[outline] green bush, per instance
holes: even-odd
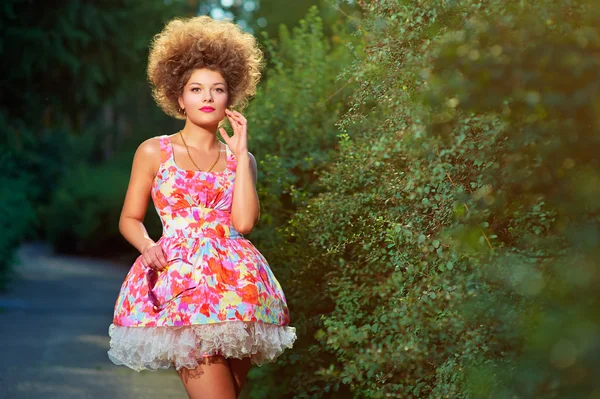
[[[26,196],[35,213],[36,224],[29,226],[27,238],[50,235],[60,249],[89,249],[99,253],[99,246],[114,242],[114,220],[103,220],[103,216],[114,216],[116,210],[106,208],[117,204],[115,197],[124,193],[117,193],[121,172],[96,166],[114,158],[113,154],[124,147],[133,130],[141,135],[166,123],[158,109],[145,106],[153,101],[144,75],[150,38],[171,18],[196,8],[188,2],[177,0],[170,2],[129,1],[124,3],[84,1],[62,1],[50,10],[46,7],[33,7],[19,0],[7,0],[0,8],[0,23],[3,27],[1,53],[4,59],[14,60],[6,65],[0,101],[0,146],[11,153],[21,174],[28,179]],[[106,181],[96,181],[94,188],[87,182],[77,182],[76,178],[98,178],[117,176],[116,187]],[[8,238],[0,245],[9,247],[19,244]],[[145,20],[143,26],[131,24],[131,20]],[[84,233],[83,242],[77,243],[79,233]],[[93,200],[94,204],[81,204],[88,199]],[[105,241],[102,235],[105,230],[109,237]],[[80,209],[91,213],[78,215]],[[108,197],[106,202],[102,195],[102,190]],[[112,255],[114,249],[104,248]],[[53,192],[60,185],[60,193]],[[55,202],[49,207],[50,197]],[[126,170],[130,171],[130,158]],[[70,231],[71,220],[75,227]]]
[[[290,224],[287,243],[276,258],[288,258],[282,281],[300,337],[294,350],[285,360],[281,397],[433,398],[488,397],[593,397],[597,390],[599,332],[598,291],[600,233],[598,215],[600,128],[597,117],[600,85],[598,11],[590,2],[551,1],[529,2],[472,1],[450,2],[440,0],[423,3],[397,2],[361,3],[366,14],[358,26],[367,45],[364,54],[344,73],[361,83],[354,92],[352,106],[341,119],[340,151],[318,182],[323,192],[297,211]]]
[[[82,163],[76,165],[67,171],[53,192],[49,204],[43,211],[47,223],[46,230],[47,237],[57,251],[79,253],[110,258],[115,258],[134,251],[119,232],[119,219],[131,170],[131,160],[129,154],[121,154],[109,163],[97,166],[91,166]],[[152,237],[159,236],[162,229],[154,208],[150,202],[148,209],[149,216],[144,222]]]
[[[343,43],[350,45],[353,40],[341,23],[331,25],[332,37],[325,36],[318,8],[312,7],[304,19],[290,31],[282,24],[278,40],[264,37],[264,45],[269,65],[265,72],[265,78],[245,113],[249,123],[249,147],[258,160],[259,184],[258,190],[261,203],[262,217],[251,237],[267,254],[282,244],[276,229],[285,225],[298,205],[303,205],[308,197],[313,196],[319,189],[315,183],[321,170],[331,157],[337,144],[335,123],[347,107],[347,99],[352,87],[352,82],[343,82],[338,78],[344,67],[350,64],[352,56]],[[275,258],[273,264],[279,264],[280,260]]]
[[[3,172],[0,176],[0,272],[0,290],[5,288],[13,273],[12,267],[17,261],[15,256],[17,248],[24,238],[30,236],[30,231],[35,224],[34,211],[29,194],[34,181],[31,177],[18,168],[13,152],[7,151],[0,155],[0,163],[3,167]]]
[[[478,397],[590,397],[599,392],[594,376],[599,374],[600,318],[596,309],[600,302],[598,287],[600,266],[600,126],[597,115],[600,103],[600,30],[597,23],[600,13],[600,7],[592,2],[542,1],[531,5],[507,6],[502,13],[485,14],[471,20],[461,29],[444,36],[433,50],[435,60],[430,77],[431,91],[425,96],[435,111],[429,133],[445,144],[447,160],[457,156],[467,165],[461,173],[470,208],[448,232],[460,238],[462,231],[478,227],[490,250],[475,256],[482,269],[487,295],[471,305],[473,316],[490,318],[497,323],[496,339],[514,343],[515,348],[511,352],[469,365],[468,388]],[[447,140],[453,136],[465,142],[461,144]],[[471,148],[469,152],[460,152],[458,147]]]
[[[297,27],[290,30],[284,26],[280,26],[280,34],[277,40],[265,38],[264,45],[269,64],[265,72],[265,78],[259,87],[255,97],[244,112],[249,122],[249,148],[258,161],[258,189],[261,205],[261,219],[249,237],[266,257],[279,279],[286,282],[290,266],[295,262],[287,252],[289,236],[286,232],[289,221],[298,207],[306,206],[307,199],[316,195],[323,189],[317,185],[319,175],[335,153],[338,132],[335,123],[348,107],[348,99],[355,82],[342,76],[343,69],[351,64],[353,55],[349,48],[360,45],[360,41],[350,35],[342,22],[333,22],[329,27],[332,33],[329,37],[324,34],[323,22],[317,8],[313,7]],[[288,388],[280,384],[281,376],[295,373],[296,369],[285,366],[285,361],[251,370],[250,380],[255,382],[250,396],[257,398],[277,397]],[[293,351],[282,355],[292,363],[298,355]],[[303,316],[295,309],[291,309],[294,319]],[[285,290],[296,281],[284,285]]]

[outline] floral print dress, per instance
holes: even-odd
[[[199,358],[215,355],[238,358],[247,357],[256,365],[275,360],[286,348],[291,348],[296,338],[295,328],[290,326],[290,316],[283,291],[262,254],[241,234],[235,230],[231,222],[231,210],[236,167],[236,157],[226,145],[227,167],[223,172],[188,171],[178,167],[174,160],[172,144],[169,135],[159,136],[161,151],[161,161],[151,189],[152,200],[163,225],[163,235],[157,242],[165,252],[168,263],[164,270],[157,272],[143,265],[141,254],[135,261],[123,283],[115,305],[113,323],[109,326],[110,346],[108,356],[115,364],[127,366],[135,370],[167,368],[196,368]]]

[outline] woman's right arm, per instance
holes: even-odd
[[[151,267],[162,268],[167,263],[162,249],[149,237],[146,229],[143,224],[144,217],[146,213],[151,193],[152,184],[160,163],[161,153],[160,144],[158,138],[151,138],[140,144],[134,156],[130,179],[119,221],[119,230],[126,240],[136,248],[143,256],[145,265]]]

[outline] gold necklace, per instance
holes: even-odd
[[[181,130],[180,129],[179,133],[182,140],[187,151],[189,157],[191,161],[199,172],[201,170],[194,161],[189,150],[189,148],[186,143]],[[213,165],[211,167],[206,173],[210,172],[214,167],[216,165],[220,158],[220,152],[221,152],[220,148],[220,144],[219,143],[219,147],[217,159]]]

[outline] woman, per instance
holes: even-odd
[[[152,43],[149,59],[148,74],[157,104],[168,114],[186,121],[183,129],[175,134],[156,137],[144,141],[135,152],[130,180],[119,224],[121,234],[141,253],[128,273],[116,302],[113,323],[109,328],[110,344],[109,357],[116,364],[125,365],[135,370],[175,367],[190,398],[234,398],[239,395],[251,365],[275,360],[286,348],[291,348],[296,338],[295,328],[290,326],[290,318],[284,294],[264,257],[244,236],[252,230],[259,217],[259,202],[255,187],[257,175],[255,158],[247,149],[247,122],[244,116],[229,107],[242,107],[255,92],[264,59],[255,39],[232,23],[203,16],[190,19],[171,21]],[[150,195],[162,222],[164,235],[156,242],[150,239],[142,223]],[[220,125],[226,116],[234,130],[231,138]],[[217,130],[221,133],[224,143],[217,140]]]

